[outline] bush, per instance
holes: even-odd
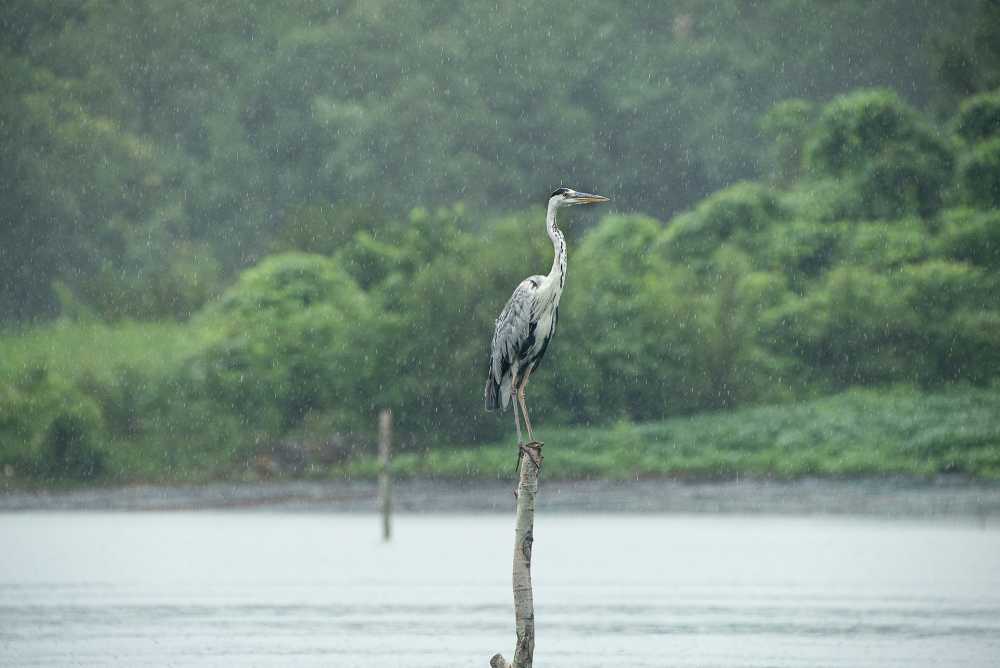
[[[754,259],[759,268],[779,272],[786,276],[791,287],[797,291],[805,290],[808,282],[818,277],[840,258],[843,231],[841,226],[808,220],[794,220],[772,227],[762,238],[761,250]]]
[[[17,474],[36,477],[85,480],[99,477],[105,473],[106,456],[98,443],[105,438],[100,410],[95,402],[75,388],[64,378],[55,377],[45,366],[35,366],[27,369],[0,393],[0,466],[11,466]]]
[[[962,263],[944,260],[933,260],[907,266],[894,276],[897,293],[915,316],[917,324],[909,340],[912,359],[921,361],[913,365],[916,378],[927,384],[962,379],[984,382],[1000,373],[1000,330],[996,327],[1000,318],[1000,297],[996,278],[988,275],[983,269]]]
[[[371,355],[369,333],[375,311],[366,295],[334,261],[323,256],[291,253],[270,257],[241,275],[237,283],[198,317],[196,324],[207,343],[195,359],[195,373],[199,375],[209,396],[241,416],[249,426],[280,432],[298,424],[310,410],[342,410],[346,420],[368,401],[366,393]]]
[[[781,201],[794,218],[827,223],[860,218],[864,208],[861,194],[855,182],[835,177],[817,177],[813,175],[808,179],[801,180],[795,188],[783,194]]]
[[[908,263],[924,261],[932,252],[931,235],[926,222],[918,218],[912,217],[893,221],[845,222],[836,225],[841,241],[842,253],[839,260],[851,264],[861,265],[878,270],[897,270]]]
[[[916,328],[915,318],[889,277],[864,267],[842,265],[830,271],[804,296],[790,300],[769,311],[761,321],[765,339],[774,355],[795,357],[805,368],[813,370],[813,380],[836,387],[893,382],[905,379],[913,367],[901,338]]]
[[[787,218],[787,213],[773,192],[763,185],[754,183],[740,183],[710,196],[697,206],[694,211],[683,214],[672,220],[661,240],[662,249],[668,259],[697,267],[702,266],[723,243],[728,242],[745,250],[754,250],[768,228],[775,222]]]
[[[962,158],[959,169],[961,181],[967,200],[973,206],[983,208],[995,208],[1000,207],[1000,136],[988,141],[982,142],[976,145]]]
[[[662,232],[657,222],[640,216],[609,216],[584,239],[574,259],[584,267],[566,297],[567,310],[574,315],[563,329],[562,340],[569,339],[569,350],[560,356],[559,396],[574,406],[577,421],[628,419],[642,420],[775,397],[780,391],[768,394],[760,380],[768,377],[772,360],[756,342],[756,314],[785,298],[784,279],[779,275],[754,271],[748,256],[732,244],[725,244],[697,262],[699,272],[677,263],[666,263],[660,249],[676,250],[660,237],[671,235],[671,229]]]
[[[931,216],[942,206],[946,189],[951,185],[952,158],[945,150],[937,151],[935,147],[897,146],[887,150],[863,167],[858,178],[858,187],[862,205],[860,217],[882,219],[894,219],[910,215]]]
[[[220,282],[220,266],[204,245],[168,238],[149,240],[148,236],[131,240],[122,255],[114,262],[106,261],[85,280],[74,281],[73,298],[90,307],[108,321],[125,318],[185,320],[217,293]],[[72,317],[72,312],[67,312],[64,301],[61,315]]]
[[[690,409],[693,379],[688,372],[695,358],[689,354],[694,328],[695,281],[692,272],[682,267],[669,267],[657,251],[657,242],[663,230],[658,222],[642,216],[608,216],[582,240],[571,264],[572,279],[563,298],[567,316],[561,319],[558,347],[559,371],[556,380],[559,397],[569,397],[575,420],[603,420],[659,414],[670,396],[670,411]],[[683,397],[669,391],[665,384],[689,381]]]
[[[946,190],[951,182],[954,158],[951,146],[911,108],[901,101],[895,93],[887,90],[866,90],[839,97],[826,106],[806,146],[805,159],[811,176],[847,179],[861,196],[861,207],[854,215],[863,218],[894,218],[910,214],[929,216],[940,208]]]
[[[955,132],[965,141],[971,144],[1000,136],[1000,90],[973,96],[963,101],[955,120]]]
[[[789,184],[801,175],[803,145],[814,116],[815,106],[811,101],[800,99],[789,99],[775,104],[761,119],[758,125],[768,141],[767,154],[770,165],[771,178],[782,184]]]
[[[93,402],[82,401],[57,413],[44,433],[42,447],[42,466],[50,477],[83,480],[92,479],[103,475],[105,471],[105,454],[95,447],[95,441],[100,428],[99,411]]]
[[[1000,270],[1000,210],[978,211],[971,209],[957,209],[946,212],[941,218],[939,234],[936,243],[940,253],[957,260],[971,263],[981,267]]]

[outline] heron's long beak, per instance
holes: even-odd
[[[577,192],[575,195],[575,199],[582,204],[594,204],[608,202],[608,198],[603,196],[592,194]]]

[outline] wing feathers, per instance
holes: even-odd
[[[515,290],[497,320],[491,346],[489,376],[485,392],[487,409],[497,405],[498,397],[505,409],[509,401],[509,397],[504,395],[502,388],[506,387],[509,395],[510,380],[509,375],[511,367],[526,348],[526,343],[530,349],[529,340],[533,338],[534,323],[533,316],[537,301],[537,293],[542,277],[531,277],[521,282]],[[491,395],[491,391],[501,396]]]

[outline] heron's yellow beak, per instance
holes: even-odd
[[[596,204],[610,201],[607,197],[593,194],[583,193],[576,193],[575,198],[580,204]]]

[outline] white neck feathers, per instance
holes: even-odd
[[[556,224],[556,214],[558,207],[556,200],[552,198],[548,205],[546,220],[548,235],[553,244],[554,254],[552,266],[548,276],[548,281],[557,291],[561,291],[565,280],[567,261],[567,255],[564,237]]]

